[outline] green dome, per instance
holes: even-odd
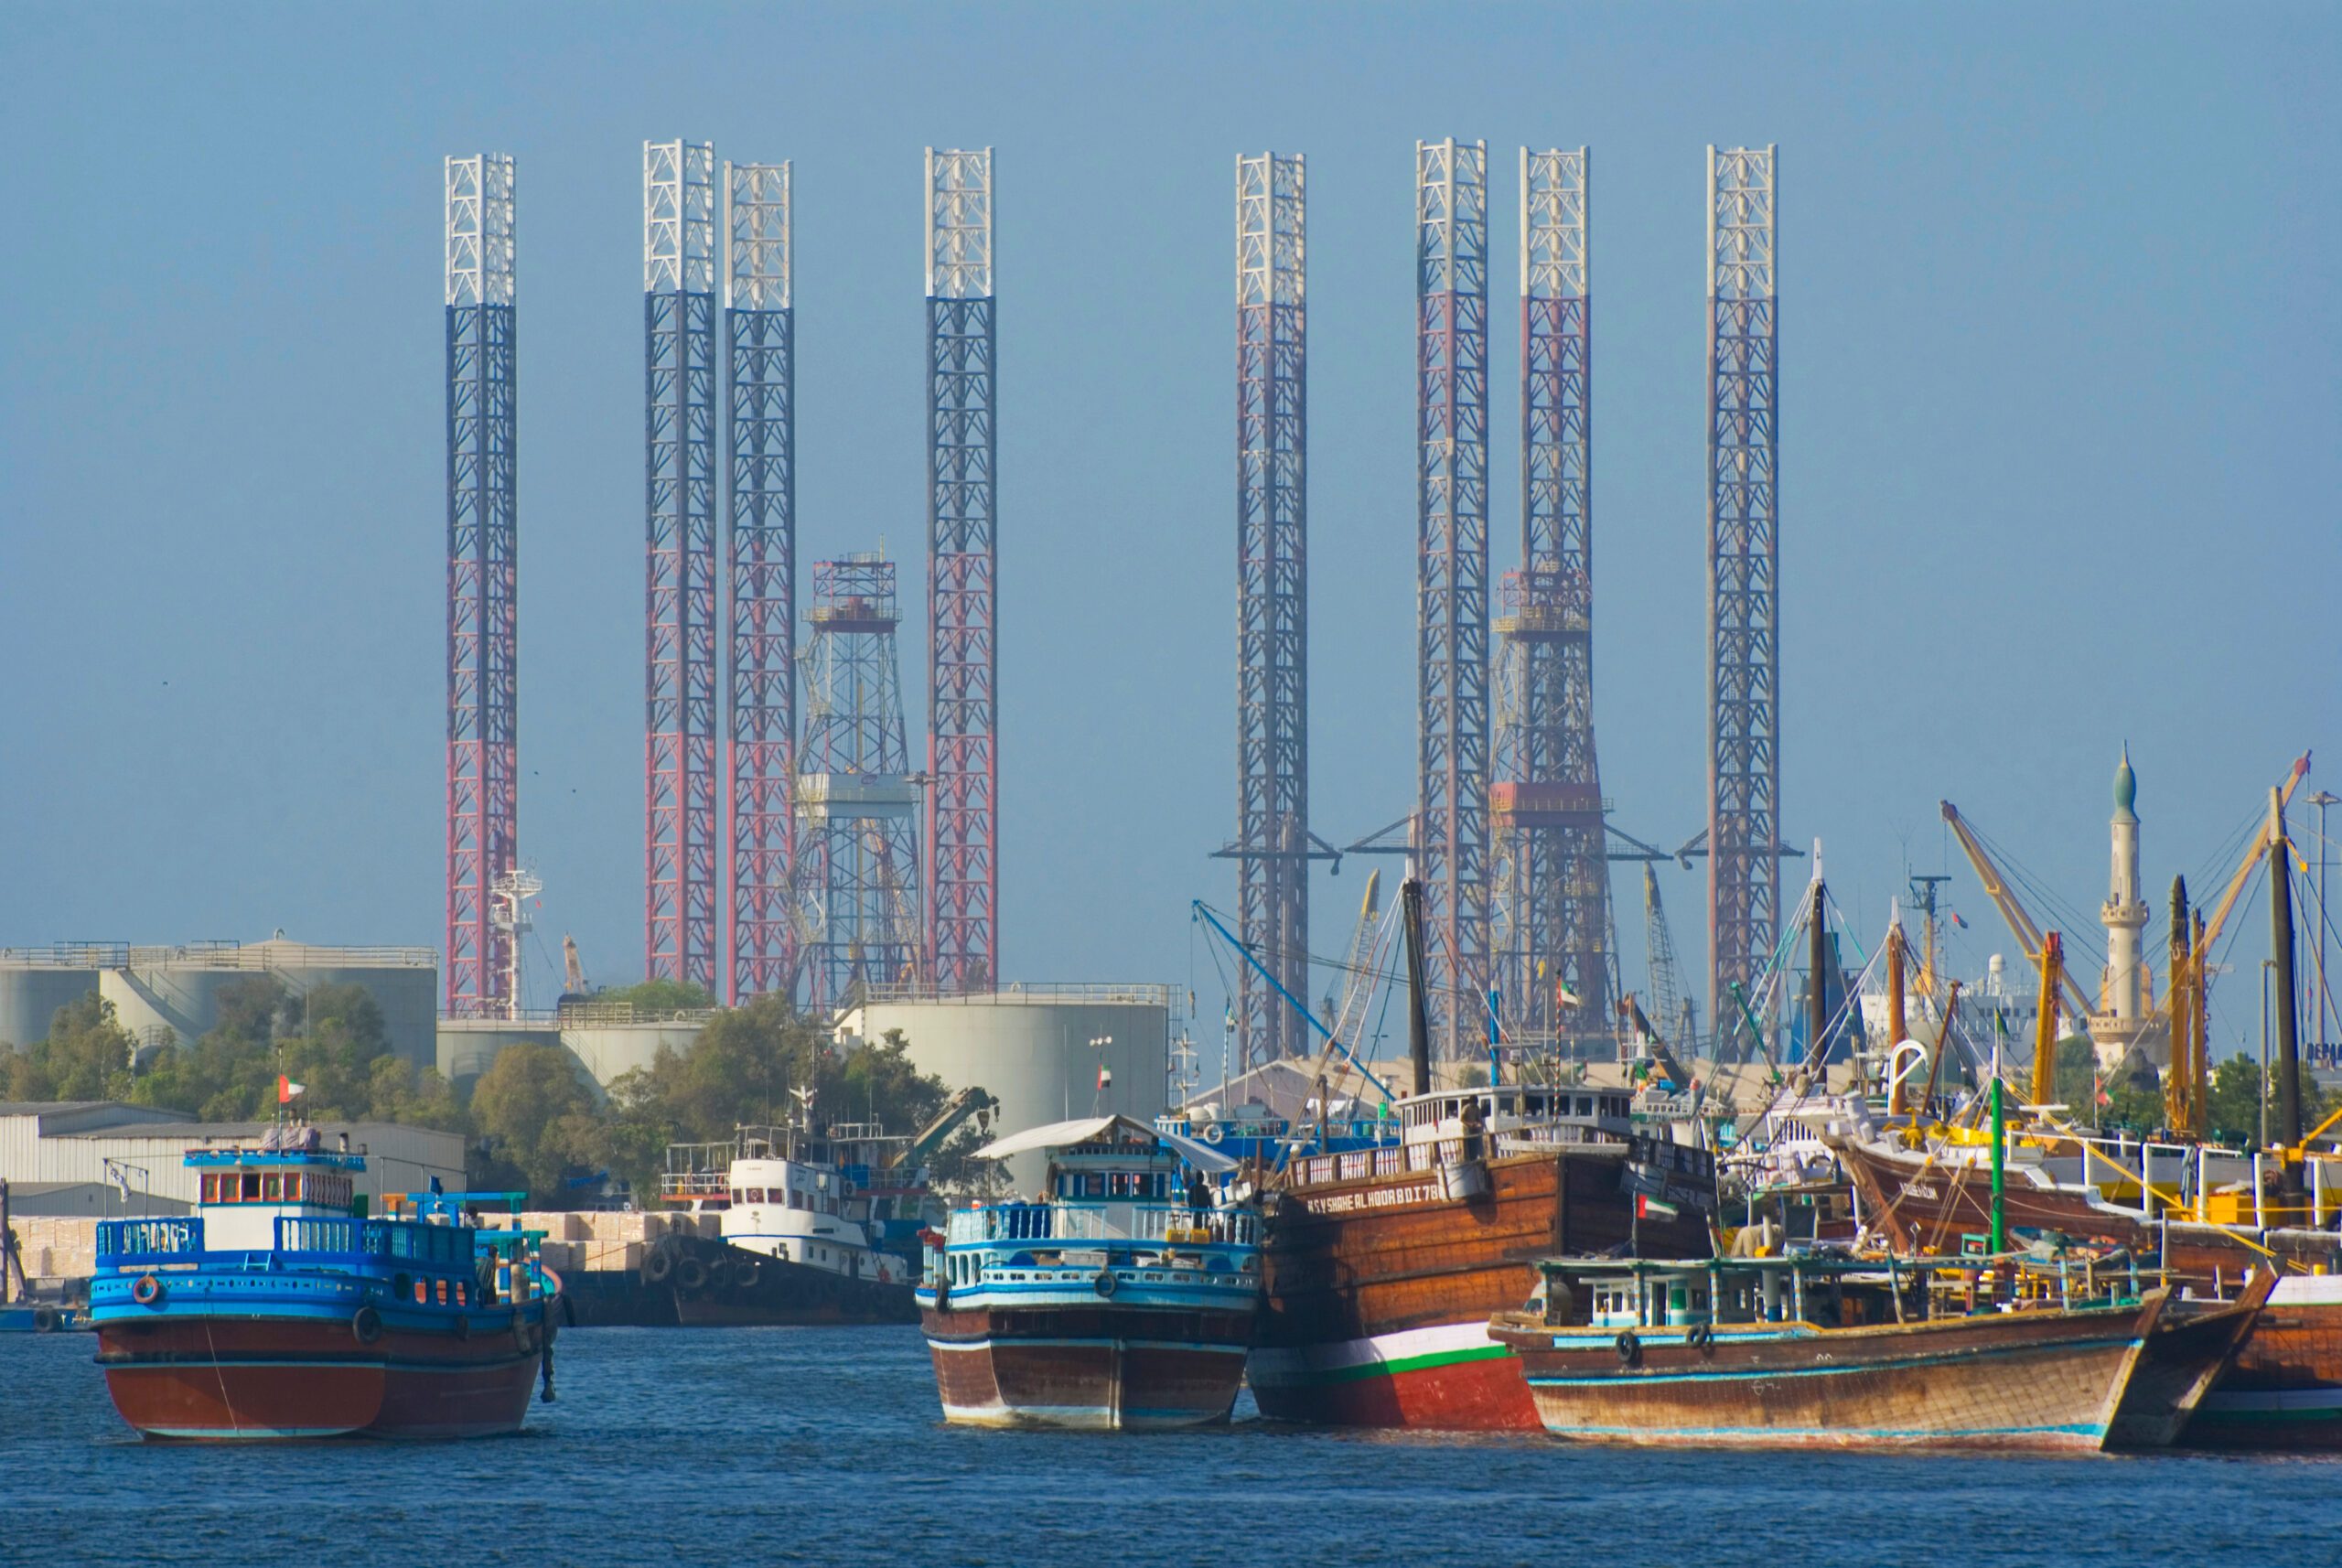
[[[2115,808],[2119,817],[2131,817],[2134,815],[2136,787],[2135,775],[2128,757],[2126,742],[2114,778],[2113,793]]]

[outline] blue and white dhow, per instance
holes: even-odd
[[[919,1298],[946,1420],[968,1424],[1131,1430],[1187,1428],[1226,1422],[1241,1381],[1262,1294],[1257,1215],[1221,1197],[1210,1180],[1233,1169],[1236,1162],[1199,1144],[1117,1114],[1054,1123],[1003,1138],[978,1152],[982,1159],[1045,1153],[1047,1173],[1040,1197],[989,1203],[952,1212],[940,1244],[930,1244]]]
[[[101,1222],[90,1305],[109,1391],[121,1416],[144,1436],[187,1439],[476,1436],[518,1430],[541,1372],[551,1398],[552,1282],[538,1268],[530,1233],[475,1228],[463,1195],[420,1195],[411,1218],[369,1219],[353,1186],[364,1155],[322,1152],[312,1146],[193,1150],[185,1162],[200,1172],[200,1210],[192,1217]]]

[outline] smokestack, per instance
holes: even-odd
[[[1423,923],[1423,884],[1410,877],[1402,885],[1402,910],[1407,971],[1410,991],[1409,1014],[1410,1055],[1413,1069],[1413,1093],[1427,1094],[1431,1087],[1430,1058],[1430,1036],[1426,992],[1427,986]]]

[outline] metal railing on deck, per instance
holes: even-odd
[[[1258,1244],[1258,1217],[1246,1212],[1197,1211],[1176,1205],[1131,1205],[1126,1224],[1112,1223],[1103,1207],[1011,1204],[951,1213],[946,1236],[950,1244],[1023,1240],[1092,1241],[1168,1241],[1174,1244],[1207,1240],[1241,1245]]]
[[[200,1252],[204,1250],[203,1221],[199,1216],[158,1219],[101,1220],[97,1226],[96,1254],[102,1258],[172,1255]]]

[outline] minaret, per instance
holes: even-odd
[[[2090,1031],[2102,1060],[2112,1063],[2135,1044],[2153,1061],[2165,1047],[2165,1037],[2159,1030],[2152,1040],[2143,1036],[2148,1019],[2143,1004],[2142,933],[2150,915],[2141,892],[2139,821],[2135,813],[2136,779],[2125,746],[2114,778],[2111,840],[2110,893],[2100,913],[2106,932],[2108,960],[2102,981],[2099,1012],[2090,1021]]]

